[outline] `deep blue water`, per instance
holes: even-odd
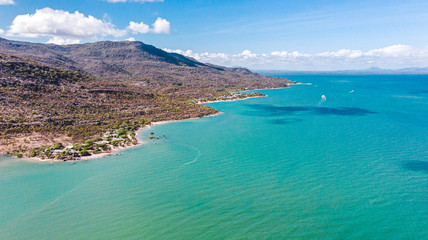
[[[296,81],[309,82],[313,85],[296,85],[288,89],[262,90],[268,97],[239,101],[208,104],[224,113],[218,116],[159,125],[143,131],[140,137],[149,144],[123,151],[124,155],[76,163],[59,163],[52,165],[41,163],[32,163],[5,157],[0,157],[0,239],[271,239],[428,239],[428,75],[341,75],[294,75],[284,76]],[[165,137],[155,143],[147,138],[151,132]]]

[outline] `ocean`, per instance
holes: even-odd
[[[424,239],[428,239],[428,75],[287,75],[291,80],[305,82],[313,85],[295,85],[287,89],[260,90],[269,97],[208,104],[223,113],[216,116],[170,123],[143,130],[139,136],[147,144],[122,151],[123,155],[73,163],[36,163],[0,156],[0,239]],[[160,140],[147,139],[153,134]]]

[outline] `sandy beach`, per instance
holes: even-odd
[[[173,122],[183,121],[197,119],[208,117],[213,117],[222,114],[222,112],[217,112],[217,113],[209,115],[203,117],[191,118],[179,120],[172,120],[153,122],[148,125],[141,127],[135,132],[136,134],[137,143],[132,145],[124,146],[117,146],[119,147],[110,146],[112,149],[107,152],[96,154],[90,155],[92,156],[76,157],[75,159],[67,160],[68,162],[75,161],[85,161],[89,160],[98,159],[109,156],[118,154],[120,151],[131,148],[146,144],[146,142],[139,140],[139,135],[141,135],[142,130],[150,128],[154,126],[165,124]],[[30,158],[21,158],[24,160],[35,162],[64,162],[64,160],[58,159],[52,159]],[[246,100],[246,99],[262,97],[268,97],[267,96],[261,96],[249,97],[240,99],[222,100],[214,101],[198,102],[198,104],[204,104],[220,102],[226,102]]]
[[[248,97],[240,99],[236,99],[224,100],[208,101],[203,101],[205,102],[199,101],[196,103],[200,104],[216,103],[219,102],[226,102],[239,101],[248,99],[252,98],[267,97],[269,96],[267,95],[263,96],[260,96]]]
[[[98,159],[110,156],[119,154],[120,151],[135,147],[137,147],[145,144],[149,142],[140,141],[139,137],[141,134],[142,130],[152,128],[150,127],[169,123],[174,122],[190,120],[216,116],[222,114],[222,112],[219,112],[214,114],[202,117],[196,118],[192,118],[180,120],[171,120],[165,121],[153,122],[150,124],[143,127],[141,127],[137,130],[136,131],[136,135],[137,143],[135,144],[130,145],[126,146],[116,146],[118,147],[110,146],[113,148],[107,152],[100,153],[98,154],[94,154],[90,156],[79,157],[74,159],[68,160],[66,161],[68,162],[79,161],[84,161]],[[21,158],[24,160],[34,162],[44,163],[49,162],[47,163],[54,162],[64,162],[64,160],[58,159],[52,159],[30,158]]]
[[[82,157],[81,157],[75,161],[80,161],[97,159],[117,154],[120,151],[131,148],[146,144],[149,142],[140,141],[139,139],[139,135],[141,135],[142,130],[152,128],[150,127],[169,123],[174,122],[190,120],[216,116],[222,114],[222,112],[219,112],[214,114],[198,118],[192,118],[180,120],[172,120],[155,122],[140,128],[136,130],[136,134],[137,144],[121,147],[113,147],[111,151],[98,154],[94,154],[90,156]],[[61,160],[53,160],[56,161],[63,161]],[[42,161],[44,160],[40,160],[38,161]]]

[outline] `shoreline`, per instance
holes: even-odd
[[[305,83],[299,82],[296,82],[292,83],[288,83],[290,84],[286,87],[270,88],[266,88],[256,89],[246,90],[242,92],[251,91],[267,90],[283,89],[286,89],[291,88],[292,85],[312,85],[312,83]],[[266,96],[268,96],[267,94]]]
[[[148,125],[141,127],[135,131],[135,134],[137,142],[138,143],[127,146],[112,147],[110,151],[91,155],[89,156],[79,157],[73,158],[69,160],[57,159],[45,159],[34,157],[19,158],[26,161],[42,163],[49,162],[49,163],[58,162],[72,162],[85,161],[103,158],[109,156],[115,155],[119,155],[118,152],[131,148],[140,146],[148,143],[138,139],[138,136],[141,135],[141,131],[145,129],[149,129],[150,127],[169,123],[174,122],[190,120],[199,119],[207,117],[213,117],[224,113],[214,109],[219,112],[205,116],[190,118],[178,120],[168,120],[153,122]],[[210,101],[202,102],[198,101],[197,104],[205,104],[223,102],[239,101],[249,99],[251,98],[268,97],[268,95],[263,96],[258,96],[248,97],[240,99],[233,99]],[[289,87],[282,88],[270,88],[273,89],[280,89],[291,88]],[[253,91],[252,89],[247,91]],[[265,89],[259,89],[262,90],[267,90]]]
[[[72,161],[83,161],[92,160],[114,155],[122,155],[117,152],[135,147],[141,146],[150,143],[143,141],[139,140],[138,136],[141,135],[141,132],[146,129],[150,129],[151,127],[166,124],[173,122],[185,121],[190,120],[199,119],[203,118],[216,116],[222,114],[222,112],[218,112],[213,114],[201,117],[190,118],[186,119],[178,120],[167,120],[155,122],[150,123],[150,124],[143,127],[141,127],[135,131],[135,135],[137,140],[137,143],[129,146],[119,147],[113,148],[111,151],[84,157],[80,157],[79,159],[73,160],[69,160],[69,162]],[[63,160],[55,160],[54,158],[53,162],[63,162]],[[43,160],[38,160],[41,161]]]
[[[41,163],[66,162],[75,162],[93,160],[115,155],[121,155],[120,152],[121,151],[135,147],[141,146],[146,144],[149,142],[142,141],[137,137],[141,134],[142,130],[149,129],[154,126],[166,124],[173,122],[185,121],[217,116],[224,113],[219,111],[217,113],[211,114],[206,116],[200,117],[189,118],[180,120],[168,120],[153,122],[148,125],[141,127],[135,131],[137,142],[138,143],[127,146],[121,147],[115,147],[111,150],[107,152],[103,152],[98,154],[94,154],[90,156],[80,157],[73,159],[65,161],[61,159],[44,159],[33,157],[35,158],[19,158],[22,160],[33,162]],[[244,100],[249,98],[239,99],[240,100]],[[7,154],[3,156],[8,156]]]
[[[233,99],[223,100],[207,101],[203,101],[205,102],[198,101],[197,104],[207,104],[211,103],[226,102],[237,101],[244,100],[248,99],[253,98],[268,97],[268,95],[264,95],[266,96],[260,96],[248,97],[240,99]]]

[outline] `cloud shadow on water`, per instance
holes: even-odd
[[[281,125],[285,125],[295,123],[304,121],[301,119],[295,118],[291,118],[289,119],[275,119],[271,121],[272,124]]]
[[[311,106],[305,107],[279,106],[259,104],[245,104],[250,108],[257,111],[249,111],[245,113],[246,115],[269,116],[288,116],[297,114],[316,115],[327,115],[350,116],[363,116],[376,113],[376,112],[361,108],[347,107],[332,108],[330,107],[321,107]]]
[[[428,94],[428,90],[421,90],[419,91],[415,91],[409,93],[411,94]]]
[[[404,168],[408,170],[415,171],[423,172],[428,174],[428,162],[424,161],[420,161],[414,160],[412,161],[408,161],[403,164]]]

